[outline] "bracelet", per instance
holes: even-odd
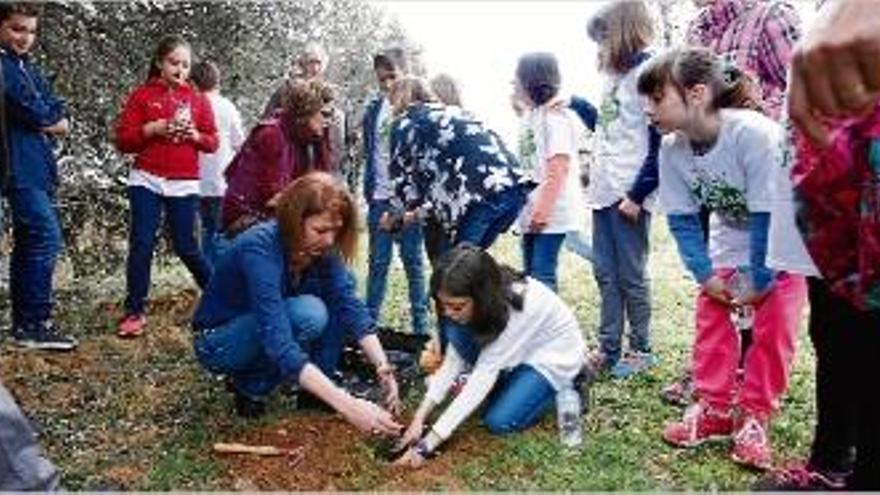
[[[413,451],[417,454],[424,459],[429,459],[435,456],[435,452],[430,449],[427,442],[426,438],[421,438],[413,447]]]

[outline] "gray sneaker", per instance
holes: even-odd
[[[12,339],[14,344],[21,348],[31,350],[41,350],[63,352],[73,351],[78,345],[78,341],[75,338],[64,335],[56,328],[50,320],[13,327],[12,332]]]

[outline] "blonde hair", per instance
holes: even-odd
[[[442,72],[430,80],[430,87],[439,100],[446,105],[462,106],[462,101],[458,82],[451,76]]]
[[[428,83],[422,78],[416,76],[408,75],[396,81],[389,92],[388,96],[388,100],[391,106],[393,115],[398,115],[404,112],[409,105],[416,103],[438,102],[438,98],[431,89]]]
[[[644,0],[618,0],[601,9],[588,23],[587,31],[590,38],[602,47],[600,51],[599,68],[605,71],[623,74],[632,68],[632,60],[634,56],[648,47],[653,42],[655,34],[653,19]]]

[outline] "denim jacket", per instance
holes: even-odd
[[[34,188],[44,190],[53,190],[57,181],[57,165],[52,151],[53,143],[51,137],[40,130],[59,122],[65,115],[63,103],[53,93],[48,83],[27,55],[22,56],[5,49],[0,49],[0,60],[5,80],[4,94],[6,117],[6,139],[9,150],[9,168],[3,171],[4,184],[14,188]]]
[[[317,259],[301,275],[297,282],[292,278],[277,222],[273,220],[255,226],[238,236],[227,254],[220,258],[210,282],[203,294],[193,318],[193,328],[198,329],[216,328],[235,318],[250,313],[256,317],[259,330],[258,334],[266,353],[278,366],[284,376],[296,377],[308,361],[308,356],[290,332],[291,325],[284,307],[284,299],[308,293],[321,299],[327,307],[331,325],[340,325],[358,340],[373,332],[375,324],[365,305],[356,295],[354,277],[338,255],[328,255]]]

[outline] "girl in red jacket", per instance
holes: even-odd
[[[128,179],[131,219],[126,277],[127,281],[126,314],[119,324],[117,333],[119,337],[137,337],[143,332],[145,324],[144,307],[149,287],[152,256],[163,210],[167,219],[174,251],[190,271],[200,287],[204,287],[210,277],[210,267],[200,252],[194,230],[199,198],[198,152],[214,152],[218,146],[218,137],[209,101],[188,83],[192,53],[188,43],[179,36],[168,36],[161,40],[151,61],[148,80],[133,91],[125,105],[116,125],[116,144],[121,152],[137,154]]]

